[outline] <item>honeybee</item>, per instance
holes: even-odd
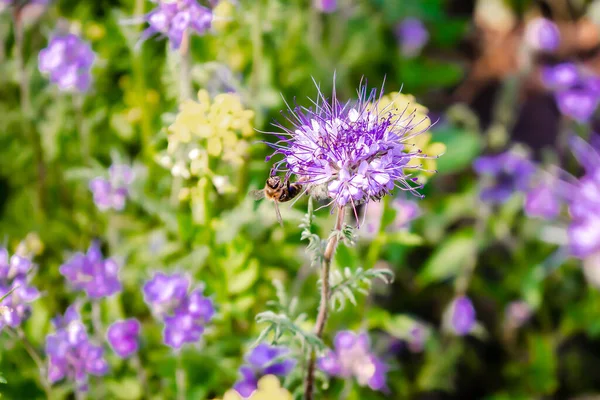
[[[264,198],[273,201],[278,222],[283,226],[283,220],[279,208],[278,203],[288,202],[300,194],[303,186],[301,182],[290,183],[287,179],[284,181],[278,176],[270,176],[266,181],[264,189],[251,191],[250,194],[256,201]]]

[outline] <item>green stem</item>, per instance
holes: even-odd
[[[27,338],[24,332],[21,327],[17,327],[14,331],[10,330],[11,335],[18,337],[24,348],[36,365],[38,369],[39,373],[39,380],[42,387],[48,399],[52,398],[51,386],[47,378],[47,370],[44,362],[31,343]]]
[[[177,355],[176,378],[176,400],[185,400],[186,396],[186,374],[184,369],[183,364],[182,354],[181,353]]]
[[[333,257],[338,244],[338,234],[333,234],[330,238],[325,250],[323,257],[323,261],[321,271],[321,287],[320,302],[314,331],[316,336],[321,338],[326,324],[329,310],[330,289],[330,268]],[[316,362],[316,353],[313,349],[310,355],[305,382],[305,387],[304,400],[312,400],[314,393],[314,377]],[[338,231],[342,230],[345,217],[345,211],[344,207],[339,207],[334,231]]]

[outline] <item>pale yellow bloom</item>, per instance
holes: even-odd
[[[285,389],[281,387],[278,378],[272,375],[266,375],[258,381],[258,388],[248,400],[292,400],[292,395]],[[234,390],[232,389],[226,392],[222,400],[240,400],[244,399]]]
[[[403,142],[407,144],[407,151],[415,151],[419,148],[426,157],[435,157],[444,153],[446,149],[444,143],[431,142],[432,134],[425,131],[431,127],[431,121],[427,114],[428,109],[416,101],[413,95],[401,94],[397,92],[392,92],[382,97],[378,104],[378,111],[388,111],[399,118],[398,125],[405,127],[407,139]],[[425,171],[421,171],[420,178],[421,182],[433,174],[437,166],[436,158],[413,158],[408,165],[415,167],[420,165]]]

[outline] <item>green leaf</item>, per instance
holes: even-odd
[[[442,175],[449,174],[469,168],[476,157],[481,153],[483,146],[483,141],[481,137],[478,133],[454,127],[451,127],[433,131],[433,141],[446,144],[446,153],[437,160],[438,175]]]
[[[228,293],[232,295],[241,293],[247,290],[255,283],[258,278],[259,264],[256,259],[252,259],[245,268],[231,275],[228,281],[227,287]]]
[[[473,229],[467,228],[452,235],[438,246],[431,257],[427,261],[417,278],[418,284],[422,286],[457,276],[465,265],[472,260],[476,253],[476,240]]]

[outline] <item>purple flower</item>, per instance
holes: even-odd
[[[188,294],[190,283],[188,279],[181,274],[166,275],[162,273],[156,273],[153,278],[144,285],[143,289],[145,302],[151,307],[154,314],[164,322],[163,338],[166,345],[176,349],[181,348],[184,344],[197,342],[203,334],[205,325],[211,320],[215,313],[213,301],[209,298],[204,296],[201,289],[194,289]]]
[[[101,346],[95,346],[89,341],[85,327],[79,318],[76,312],[71,309],[69,315],[55,320],[64,323],[55,326],[56,332],[46,337],[46,352],[48,359],[48,379],[52,384],[66,378],[76,383],[78,390],[83,391],[87,390],[88,375],[102,376],[108,373],[108,364],[104,358],[104,352]]]
[[[167,37],[170,42],[173,49],[178,49],[181,45],[185,33],[195,33],[198,35],[204,35],[211,27],[213,16],[211,9],[200,5],[196,0],[179,0],[175,1],[155,0],[157,7],[145,16],[145,20],[149,25],[142,35],[142,41],[156,34]]]
[[[115,353],[122,358],[127,358],[138,351],[138,343],[140,332],[140,322],[136,319],[132,318],[127,320],[117,321],[110,325],[107,331],[107,340]]]
[[[573,152],[585,170],[584,176],[571,183],[564,182],[564,187],[560,189],[566,200],[571,218],[571,222],[568,228],[569,247],[572,255],[584,259],[592,256],[600,251],[600,155],[599,151],[578,137],[573,137],[570,142]]]
[[[529,320],[531,316],[533,311],[529,305],[529,304],[524,301],[514,301],[509,303],[506,309],[506,324],[510,327],[514,329],[518,329],[523,325]]]
[[[406,57],[413,57],[418,55],[429,40],[429,34],[423,23],[419,19],[413,18],[407,18],[396,26],[396,36],[400,42],[402,54]]]
[[[393,221],[387,228],[388,231],[396,231],[406,229],[409,227],[411,221],[418,217],[420,214],[420,209],[417,203],[409,200],[400,199],[396,199],[390,203],[392,208],[397,212]],[[379,202],[370,202],[366,207],[365,212],[363,229],[361,229],[360,236],[368,239],[372,239],[379,233],[383,212],[383,203]]]
[[[293,174],[304,181],[311,193],[323,193],[340,207],[350,204],[355,208],[356,204],[380,199],[396,187],[418,194],[413,183],[417,178],[412,178],[407,163],[416,158],[424,158],[420,150],[403,143],[421,132],[411,132],[422,120],[415,121],[415,113],[405,114],[389,107],[378,107],[381,94],[376,90],[368,91],[366,85],[361,85],[357,101],[343,104],[337,100],[335,89],[329,102],[320,91],[313,110],[297,106],[290,112],[289,121],[293,127],[287,128],[277,125],[284,133],[276,134],[280,141],[268,144],[275,149],[274,155],[282,155],[284,159],[275,163],[274,172],[285,170],[288,177]]]
[[[392,229],[396,230],[405,229],[409,226],[410,222],[417,218],[421,215],[421,211],[419,206],[416,202],[408,200],[400,199],[395,199],[391,204],[393,209],[396,211],[396,215],[391,227]]]
[[[89,44],[74,34],[66,34],[53,37],[46,48],[40,51],[38,58],[39,68],[41,72],[49,75],[50,81],[58,85],[59,89],[63,91],[76,91],[83,92],[87,91],[91,83],[91,67],[95,59],[95,55]]]
[[[562,63],[552,66],[547,66],[542,69],[542,79],[545,85],[553,89],[561,89],[568,88],[576,84],[579,80],[579,73],[577,67],[572,63]]]
[[[89,182],[89,187],[92,192],[94,201],[97,207],[102,211],[113,209],[119,211],[124,209],[127,197],[129,193],[129,187],[133,181],[134,177],[132,169],[128,165],[122,164],[113,164],[109,169],[109,178],[96,177]]]
[[[527,24],[525,31],[525,42],[533,49],[539,51],[551,52],[556,50],[560,43],[560,33],[558,28],[555,23],[545,18],[535,18]]]
[[[372,390],[386,390],[386,376],[388,368],[382,361],[371,352],[368,338],[366,334],[357,334],[351,331],[339,331],[334,340],[334,351],[330,351],[318,360],[318,367],[323,371],[329,375],[347,379],[354,377],[358,382],[362,386],[368,385]]]
[[[476,315],[475,310],[471,301],[467,296],[460,296],[453,301],[450,307],[450,325],[453,331],[456,335],[463,336],[471,332],[475,326],[476,320]]]
[[[562,114],[580,122],[584,122],[588,121],[595,111],[598,105],[599,98],[597,93],[585,87],[573,87],[566,90],[562,90],[556,93],[556,99],[558,107]]]
[[[235,383],[233,388],[244,398],[249,398],[256,389],[258,381],[262,376],[267,375],[285,376],[291,372],[296,364],[296,360],[287,357],[289,350],[283,347],[272,346],[262,343],[251,350],[251,351],[245,358],[246,363],[240,367],[239,371],[241,378]]]
[[[4,248],[0,248],[0,299],[12,291],[12,293],[0,301],[0,332],[4,326],[15,327],[19,326],[31,314],[31,308],[29,304],[38,298],[40,294],[38,290],[30,284],[32,264],[29,259],[16,255],[12,255],[9,259],[9,252]]]
[[[535,173],[536,167],[529,159],[522,155],[512,151],[506,152],[492,156],[482,156],[475,160],[473,167],[478,174],[491,180],[491,184],[485,185],[480,194],[482,200],[486,202],[495,203],[503,203],[508,200],[514,192],[527,190],[531,179]]]
[[[543,183],[530,190],[526,195],[524,209],[526,214],[531,217],[537,217],[549,220],[554,218],[559,214],[561,205],[559,199],[559,198],[550,185]]]
[[[337,0],[313,0],[313,4],[316,9],[324,13],[332,13],[336,11],[337,9]]]
[[[110,296],[121,290],[121,284],[118,277],[118,273],[119,267],[115,260],[111,258],[104,259],[98,242],[93,242],[88,250],[86,254],[79,252],[74,255],[64,264],[59,268],[59,272],[67,279],[76,290],[84,290],[89,298],[96,299]]]

